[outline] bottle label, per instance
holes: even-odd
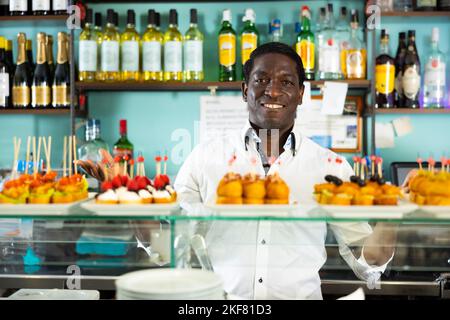
[[[32,86],[32,105],[35,106],[47,106],[51,104],[51,90],[49,86]]]
[[[169,41],[165,43],[164,48],[164,71],[171,72],[181,72],[182,70],[182,43],[179,41]]]
[[[329,38],[331,39],[323,40],[319,50],[319,72],[335,73],[339,73],[340,69],[340,55],[338,43],[335,39]]]
[[[392,93],[394,89],[395,75],[395,66],[388,64],[381,65],[375,65],[375,81],[376,91],[386,95]]]
[[[407,67],[402,76],[402,82],[403,92],[405,96],[406,97],[410,99],[415,99],[417,96],[419,92],[420,86],[420,76],[415,67],[411,66],[412,67]]]
[[[86,71],[93,72],[97,71],[97,45],[96,41],[92,40],[83,40],[79,42],[79,71]]]
[[[219,61],[220,65],[226,66],[228,67],[234,65],[236,62],[236,38],[234,34],[221,34],[219,37]]]
[[[445,62],[441,61],[438,59],[431,59],[426,65],[425,69],[424,84],[427,86],[445,86],[446,82],[446,76],[445,72],[446,70],[446,66]]]
[[[296,50],[300,57],[302,61],[304,69],[307,70],[313,70],[315,66],[315,47],[314,43],[308,40],[300,40],[302,41],[296,43]]]
[[[346,65],[346,73],[349,78],[365,78],[366,74],[366,54],[365,50],[356,50],[345,50],[346,54],[345,53]]]
[[[69,106],[70,104],[70,87],[65,84],[61,85],[54,85],[52,89],[53,102],[52,105],[55,106]]]
[[[9,79],[9,74],[5,73],[0,73],[0,97],[8,97],[9,95],[10,88]]]
[[[49,11],[50,9],[50,0],[33,0],[32,3],[32,10],[35,11],[41,10],[42,11]]]
[[[67,10],[67,0],[53,0],[53,10]]]
[[[10,0],[9,5],[10,11],[28,11],[28,5],[27,0]]]
[[[257,45],[257,35],[253,33],[243,33],[241,39],[241,52],[242,64],[246,64],[245,63],[250,57],[251,52],[256,49]]]
[[[122,48],[122,71],[133,71],[131,72],[139,71],[139,42],[137,41],[125,41],[121,44]]]
[[[20,86],[13,86],[12,95],[13,93],[13,105],[16,106],[28,106],[30,103],[30,89],[27,85],[24,85]]]
[[[437,3],[437,0],[417,0],[417,7],[436,7]]]
[[[145,41],[147,42],[143,42],[143,71],[156,72],[160,72],[161,70],[161,43],[157,41]]]
[[[102,50],[101,54],[102,58],[101,61],[102,71],[109,72],[118,72],[119,70],[119,43],[116,41],[106,41],[102,42]]]
[[[203,71],[203,41],[199,40],[189,40],[184,43],[184,65],[185,71],[199,72]]]

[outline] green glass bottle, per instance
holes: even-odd
[[[307,6],[303,6],[301,11],[302,21],[301,32],[297,35],[296,50],[297,54],[299,55],[302,61],[305,71],[306,79],[310,80],[314,80],[315,56],[315,50],[314,35],[311,30],[310,22],[311,18],[309,9]]]
[[[113,153],[114,157],[118,156],[121,160],[121,163],[124,158],[126,155],[129,159],[133,159],[133,154],[134,146],[129,140],[127,136],[127,120],[121,118],[120,123],[120,137],[118,141],[114,144],[114,148]]]
[[[242,79],[244,76],[243,67],[245,63],[250,57],[251,52],[259,45],[259,34],[255,24],[255,13],[253,9],[249,8],[245,10],[245,14],[243,18],[244,26],[241,32],[241,48],[242,70]]]
[[[226,81],[236,81],[236,33],[231,24],[231,10],[227,9],[223,11],[222,25],[219,34],[219,81],[223,82]]]

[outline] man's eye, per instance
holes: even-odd
[[[293,82],[289,80],[284,80],[283,79],[282,84],[288,86],[293,85]]]
[[[266,79],[256,79],[255,82],[259,84],[267,83],[269,81]]]

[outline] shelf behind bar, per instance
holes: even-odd
[[[450,108],[436,108],[424,109],[422,108],[418,109],[398,108],[395,108],[391,109],[375,109],[376,114],[450,114]]]
[[[50,15],[42,16],[27,15],[23,16],[0,16],[0,21],[63,21],[67,19],[69,15]]]
[[[449,17],[450,19],[450,11],[415,11],[403,12],[399,12],[393,11],[395,12],[382,12],[381,15],[383,17],[431,17],[429,18],[436,17]]]
[[[14,115],[16,114],[25,115],[70,115],[70,109],[0,109],[0,115]],[[79,117],[85,117],[87,114],[85,110],[77,110],[75,114]]]
[[[95,82],[77,82],[75,87],[79,90],[84,91],[206,91],[211,90],[207,87],[217,87],[217,90],[222,91],[239,91],[241,88],[241,81],[237,81],[233,82],[191,82],[187,83],[179,82],[150,83],[136,82],[117,82],[113,83]],[[368,89],[370,85],[370,80],[332,80],[338,82],[347,82],[350,89]],[[313,89],[323,85],[324,81],[311,81],[312,87]]]

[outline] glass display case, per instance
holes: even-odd
[[[169,213],[135,213],[128,211],[97,215],[76,205],[67,214],[47,214],[44,207],[41,212],[21,214],[18,210],[0,213],[0,288],[4,295],[22,288],[96,289],[102,291],[102,297],[114,297],[115,281],[120,275],[137,270],[152,268],[195,268],[212,269],[220,274],[237,264],[251,271],[258,281],[261,261],[279,269],[285,268],[303,273],[314,272],[320,276],[322,295],[325,299],[333,299],[350,293],[359,287],[363,288],[368,299],[389,298],[401,299],[414,298],[440,299],[449,297],[448,276],[450,269],[450,213],[436,216],[417,209],[401,217],[389,213],[370,216],[332,215],[319,207],[309,207],[302,211],[294,210],[281,214],[279,210],[272,212],[234,212],[230,214],[218,213],[204,208],[187,210],[177,209]],[[368,248],[369,232],[344,238],[343,233],[354,226],[369,226],[373,231],[380,227],[392,236],[394,253],[379,281],[372,282],[356,272],[355,261],[359,261],[362,247]],[[390,246],[381,238],[380,242],[370,244],[377,253]],[[261,247],[270,246],[265,257],[261,260]],[[287,252],[292,262],[278,256],[280,252]]]

